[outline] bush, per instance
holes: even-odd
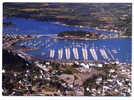
[[[71,66],[65,66],[65,68],[64,73],[69,74],[80,73],[80,71],[76,69]]]

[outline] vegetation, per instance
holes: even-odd
[[[83,37],[87,35],[85,34],[90,34],[90,32],[80,31],[82,30],[78,31],[65,31],[61,33],[60,33],[57,35],[62,37],[63,36],[82,36]]]
[[[109,65],[105,65],[101,68],[97,67],[99,68],[94,68],[100,72],[104,73],[105,75],[109,74],[110,69],[111,69],[117,70],[118,68],[118,66],[116,65],[111,65],[113,64]]]
[[[117,27],[118,27],[123,30],[124,30],[124,33],[121,35],[132,36],[132,16],[126,16],[121,19],[120,17],[118,24],[117,22]]]
[[[112,30],[110,29],[121,31],[122,34],[120,35],[127,35],[131,36],[132,30],[131,32],[132,22],[132,4],[130,3],[115,3],[117,4],[109,3],[100,3],[102,4],[94,3],[4,3],[4,9],[3,13],[4,17],[16,17],[31,18],[39,20],[46,21],[58,22],[63,23],[69,25],[76,25],[80,26],[93,27],[93,28],[97,27],[100,29],[101,29]]]
[[[63,37],[67,37],[65,36],[70,37],[74,36],[79,38],[84,37],[93,39],[98,38],[99,38],[99,34],[98,34],[94,32],[89,32],[78,30],[80,31],[65,31],[61,33],[58,34],[58,36]]]
[[[65,68],[63,72],[63,73],[68,74],[80,73],[80,71],[75,68],[74,68],[71,66],[65,66]]]

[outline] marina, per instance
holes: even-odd
[[[57,50],[57,51],[53,49],[50,49],[50,56],[46,55],[43,56],[47,56],[47,59],[59,60],[63,59],[61,60],[80,60],[87,61],[87,60],[92,61],[102,61],[106,62],[104,61],[116,60],[116,58],[114,57],[112,52],[108,49],[105,50],[104,48],[96,49],[90,48],[89,50],[86,48],[80,48],[82,49],[78,48],[80,49],[76,48],[61,48]],[[80,56],[81,54],[78,54],[81,52],[82,53],[82,56]],[[100,57],[98,59],[98,55],[102,57]],[[57,59],[56,57],[57,54]],[[88,57],[90,56],[91,58]],[[81,59],[78,58],[80,57]],[[104,59],[99,59],[102,58]],[[73,55],[71,56],[69,55]],[[70,58],[71,57],[72,57],[72,58]],[[73,58],[75,58],[73,59],[72,59]]]
[[[131,39],[126,39],[122,38],[117,39],[101,40],[92,41],[88,40],[89,41],[83,40],[62,40],[49,37],[44,36],[36,39],[35,39],[24,41],[17,43],[16,46],[21,46],[29,48],[37,48],[37,49],[30,51],[25,52],[32,55],[33,55],[37,57],[48,59],[55,59],[71,60],[88,60],[101,61],[114,60],[118,60],[121,62],[131,63],[131,47],[132,46],[126,45],[130,43],[131,45]],[[125,46],[120,44],[126,44]],[[115,51],[116,49],[116,53]]]
[[[2,51],[2,95],[5,96],[89,96],[87,97],[94,96],[123,96],[128,97],[132,96],[132,16],[132,3],[72,3],[57,3],[49,3],[43,2],[38,3],[32,2],[28,3],[22,2],[24,3],[15,2],[17,3],[3,2],[3,20]]]
[[[97,30],[86,28],[81,28],[71,27],[59,25],[54,24],[46,22],[42,22],[29,19],[29,20],[24,19],[20,18],[11,18],[7,19],[4,19],[4,21],[10,21],[17,25],[14,27],[7,28],[9,27],[4,28],[3,32],[9,34],[7,35],[18,34],[23,34],[23,35],[27,34],[35,36],[39,37],[38,38],[25,41],[21,41],[15,45],[29,48],[34,48],[37,50],[28,51],[27,53],[38,57],[52,59],[57,59],[76,60],[93,60],[98,61],[96,60],[105,61],[110,59],[117,60],[124,62],[131,63],[131,39],[129,38],[119,38],[115,39],[95,40],[68,40],[64,39],[52,38],[59,32],[61,32],[67,30],[77,30],[81,29],[82,30],[98,32],[106,34],[115,34],[117,33],[105,32],[104,32]],[[24,27],[24,26],[26,23],[32,25],[36,25],[37,28],[36,29],[33,33],[33,31],[30,32],[26,31],[31,29],[30,25],[28,28]],[[47,28],[42,28],[42,26],[44,26]],[[22,22],[21,24],[17,22]],[[55,34],[52,33],[55,32]]]

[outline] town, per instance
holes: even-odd
[[[128,97],[132,96],[132,3],[65,3],[61,2],[61,3],[56,2],[51,3],[45,2],[25,2],[21,3],[17,2],[3,2],[3,10],[2,47],[2,95],[5,96],[89,96],[99,96],[109,96]]]
[[[3,50],[4,55],[7,55],[12,59],[10,63],[3,63],[3,77],[7,77],[3,79],[3,95],[15,95],[34,96],[38,95],[51,96],[84,96],[116,96],[120,95],[121,96],[130,96],[131,90],[131,65],[126,63],[122,63],[118,61],[114,60],[102,62],[97,61],[97,58],[94,49],[91,49],[91,51],[95,60],[91,61],[87,60],[85,54],[85,59],[83,60],[61,60],[59,55],[59,59],[55,60],[51,59],[40,59],[31,55],[25,53],[23,52],[30,49],[25,48],[21,49],[23,48],[18,49],[18,47],[14,46],[14,43],[21,40],[32,39],[31,36],[23,35],[25,36],[19,35],[3,35],[3,39],[4,41],[3,45],[5,45],[4,52]],[[51,50],[50,54],[50,58],[54,56],[54,52],[55,51]],[[14,63],[20,63],[19,65],[15,66],[14,65],[13,61],[18,61]],[[107,58],[107,56],[103,54],[105,51],[101,50],[103,51],[101,51],[105,58]],[[77,51],[76,47],[72,50]],[[78,58],[78,55],[76,55],[76,59]],[[70,49],[66,49],[67,51]],[[13,84],[16,86],[12,86]],[[10,83],[11,86],[9,86]],[[12,40],[14,41],[9,41]],[[65,53],[68,54],[70,53]]]

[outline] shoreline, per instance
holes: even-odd
[[[90,87],[97,91],[93,92],[91,88],[90,94],[91,92],[92,94],[97,96],[96,94],[99,90],[93,85],[98,86],[99,83],[100,88],[106,87],[110,89],[109,90],[105,90],[105,95],[108,95],[110,90],[111,91],[110,95],[116,96],[115,95],[112,91],[114,90],[114,87],[110,87],[109,85],[105,84],[100,84],[103,82],[112,85],[113,82],[116,83],[116,88],[119,88],[118,92],[121,93],[124,88],[124,86],[127,91],[126,87],[131,90],[131,84],[128,85],[127,83],[125,85],[124,81],[126,82],[132,83],[130,82],[131,78],[131,65],[123,63],[116,64],[108,63],[109,64],[102,63],[102,67],[98,67],[97,63],[93,66],[90,65],[94,62],[85,63],[85,65],[89,65],[90,68],[85,68],[84,65],[80,65],[84,62],[82,62],[70,64],[69,63],[53,62],[52,61],[36,59],[31,62],[31,63],[26,61],[30,59],[23,59],[24,55],[18,54],[16,56],[16,52],[5,52],[5,57],[7,58],[8,56],[13,59],[10,59],[10,63],[12,60],[17,60],[17,61],[22,64],[14,66],[15,62],[11,62],[13,63],[9,64],[6,62],[4,63],[6,67],[3,68],[4,71],[1,73],[7,77],[11,77],[10,80],[15,79],[17,79],[20,75],[21,77],[21,83],[19,80],[19,83],[24,86],[19,88],[17,87],[13,87],[14,91],[11,91],[17,93],[27,90],[24,88],[27,87],[31,86],[31,90],[34,90],[36,92],[31,92],[30,94],[24,91],[22,95],[28,96],[31,95],[36,96],[37,94],[40,95],[47,96],[47,94],[52,95],[53,95],[58,92],[58,95],[65,95],[63,89],[54,87],[56,91],[52,91],[49,89],[45,92],[43,92],[39,90],[36,90],[32,87],[36,87],[41,89],[42,91],[44,85],[42,84],[39,88],[38,83],[43,83],[41,82],[45,80],[49,83],[46,83],[50,85],[53,83],[57,83],[61,85],[64,89],[67,96],[71,95],[67,93],[71,93],[74,97],[80,94],[72,94],[72,92],[81,92],[81,96],[85,96],[85,95],[87,88],[90,89]],[[4,96],[5,95],[11,95],[7,88],[7,92],[6,90],[2,92]],[[10,81],[11,86],[13,84],[17,84],[18,81],[14,81],[11,83]],[[27,79],[32,79],[33,82],[37,83],[37,84],[33,84]],[[88,85],[83,84],[89,82],[92,84]],[[72,89],[71,92],[66,89],[67,88]],[[71,78],[69,82],[66,78]],[[3,80],[4,84],[7,84],[7,82]],[[130,91],[128,96],[132,96]],[[117,96],[122,96],[122,94],[117,94]],[[41,80],[37,82],[34,80],[37,80],[39,79]],[[100,93],[99,96],[105,96]],[[77,79],[73,80],[75,79],[72,77],[77,77]],[[100,77],[102,82],[99,81]],[[120,83],[122,83],[122,86],[120,86]],[[87,95],[91,96],[93,95],[89,94]],[[11,69],[15,71],[13,71],[9,70]],[[29,85],[27,85],[28,81]],[[14,94],[12,95],[16,95],[18,94]],[[58,67],[54,67],[57,66],[58,64]],[[24,64],[23,65],[23,66],[20,65]],[[18,71],[21,70],[21,72]],[[67,83],[66,84],[66,85],[63,84]],[[30,88],[27,89],[30,90]],[[12,66],[14,67],[9,67]],[[98,77],[93,77],[96,76]],[[111,77],[106,77],[109,76]],[[56,81],[55,79],[56,76]],[[64,81],[61,80],[63,79]],[[47,86],[46,84],[45,87]],[[80,89],[78,88],[81,87]]]
[[[23,41],[31,39],[39,38],[44,36],[46,35],[41,36],[43,35],[38,35],[31,38],[28,38],[26,35],[25,38],[21,38],[25,36],[23,35],[24,36],[20,35],[17,35],[20,37],[16,38],[15,39],[12,43],[8,43],[11,41],[4,43],[3,42],[4,46],[3,44],[3,49],[11,51],[15,53],[16,52],[20,53],[24,53],[28,56],[26,57],[27,59],[29,55],[30,56],[31,56],[35,57],[34,56],[26,53],[25,52],[34,50],[38,50],[38,48],[29,48],[21,46],[19,46],[13,45],[21,41]],[[55,60],[57,62],[61,61],[57,59],[44,58],[38,57],[40,60],[44,60],[53,61]],[[93,62],[95,61],[89,60],[86,61],[82,60],[73,60],[73,62],[77,61],[84,62]],[[64,39],[69,39],[69,38],[62,38],[55,36],[51,36],[51,38]],[[63,59],[61,62],[69,62],[71,61],[67,61]],[[82,39],[76,39],[79,40],[85,40],[85,38],[80,38]],[[129,38],[127,37],[123,37],[125,36],[121,37],[122,38]],[[69,40],[74,40],[74,38],[70,38],[71,39]],[[9,45],[6,47],[4,45],[7,44]],[[11,37],[15,35],[10,35]],[[47,36],[49,37],[48,34]],[[99,62],[101,61],[96,61]]]
[[[95,39],[84,38],[72,37],[66,37],[54,36],[50,37],[53,38],[57,39],[70,40],[101,40],[112,39],[125,38],[131,38],[133,37],[127,36],[114,37],[107,38]]]
[[[70,25],[65,23],[63,23],[59,21],[59,22],[56,21],[54,22],[54,21],[41,20],[37,18],[27,18],[27,17],[24,17],[24,16],[22,17],[22,16],[16,16],[14,18],[23,18],[23,19],[31,19],[36,21],[47,22],[51,24],[55,24],[56,25],[66,26],[66,27],[74,27],[74,28],[89,28],[89,29],[94,29],[99,31],[104,31],[104,32],[112,32],[112,33],[122,33],[121,31],[115,30],[114,29],[111,29],[111,30],[108,29],[107,28],[102,29],[98,27],[90,27],[85,25]],[[10,18],[10,17],[7,17],[7,18]],[[12,17],[11,17],[12,18]],[[112,30],[112,31],[111,31]]]

